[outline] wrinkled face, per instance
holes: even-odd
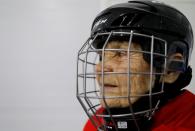
[[[127,50],[129,43],[127,42],[123,42],[113,41],[109,43],[108,43],[106,47],[106,49],[125,49],[126,51],[105,51],[102,61],[98,63],[96,66],[96,72],[99,73],[96,78],[100,88],[100,92],[101,96],[105,95],[105,102],[102,98],[101,100],[101,104],[104,108],[105,107],[105,103],[110,107],[126,107],[130,105],[131,102],[132,103],[136,102],[141,96],[135,96],[138,95],[142,95],[150,90],[148,89],[152,87],[153,87],[154,83],[155,77],[154,75],[151,80],[150,75],[147,75],[139,74],[139,72],[145,72],[149,73],[150,71],[150,66],[143,58],[143,53],[139,52],[135,52],[137,51],[141,51],[141,49],[140,45],[136,43],[132,43],[130,49],[131,50],[137,50],[134,52],[130,52],[129,55],[129,59],[128,56]],[[102,63],[103,61],[103,72],[108,74],[104,74],[104,78],[102,74],[101,75],[102,69]],[[129,102],[127,96],[130,95],[130,103]],[[130,74],[128,78],[128,70],[130,70]],[[113,99],[107,99],[108,97],[112,97],[112,98]],[[119,98],[113,98],[113,97],[121,97]],[[120,98],[123,97],[125,98]]]

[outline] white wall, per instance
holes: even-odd
[[[158,0],[160,1],[173,6],[178,9],[186,15],[192,25],[193,30],[194,34],[195,37],[195,14],[194,16],[195,8],[195,0]],[[194,50],[191,57],[191,62],[190,62],[193,69],[193,75],[192,80],[190,84],[187,88],[188,89],[192,92],[195,93],[195,86],[194,88],[195,82],[195,58],[194,60],[195,56],[195,48]],[[102,10],[111,5],[123,2],[131,1],[129,0],[101,0],[101,10]]]
[[[77,52],[89,35],[91,23],[92,23],[93,19],[99,11],[100,5],[99,0],[83,0],[85,1],[77,0],[0,0],[0,131],[81,131],[83,124],[87,117],[76,99],[76,62]]]

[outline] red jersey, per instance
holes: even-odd
[[[165,105],[158,110],[155,114],[153,118],[154,119],[151,131],[195,131],[195,95],[186,90],[180,95],[171,100]],[[84,131],[97,131],[97,130],[90,121],[91,120],[88,120],[83,130]]]

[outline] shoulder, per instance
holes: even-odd
[[[173,127],[162,125],[158,127],[151,131],[194,131],[194,129],[191,129],[183,127]]]
[[[166,104],[158,110],[154,116],[154,127],[169,128],[171,129],[172,127],[174,130],[175,131],[177,131],[176,128],[180,128],[181,129],[186,128],[185,130],[188,131],[187,129],[191,130],[191,129],[195,130],[195,126],[194,122],[195,120],[195,95],[192,93],[186,90],[184,90],[184,92],[178,96],[171,100]],[[161,131],[159,130],[154,130],[157,131]],[[160,126],[165,125],[162,127]],[[181,130],[181,131],[185,131],[183,130]],[[169,131],[168,129],[167,131]]]
[[[97,131],[97,130],[90,120],[88,120],[85,125],[83,129],[83,131]]]
[[[92,116],[91,117],[92,121],[93,119],[94,125],[90,119],[88,119],[83,129],[83,131],[97,131],[97,127],[96,128],[94,124],[97,124],[97,126],[99,126],[101,125],[102,119],[101,118],[96,116],[98,114],[103,114],[101,113],[105,110],[103,108],[99,108],[96,112],[96,114]]]

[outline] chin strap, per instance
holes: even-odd
[[[149,100],[149,96],[143,96],[143,97],[133,104],[132,107],[133,111],[136,113],[133,117],[129,107],[121,108],[110,108],[110,113],[114,116],[118,116],[120,117],[115,117],[113,118],[115,123],[118,128],[118,131],[150,131],[150,128],[152,123],[152,119],[150,119],[149,112],[147,113],[145,112],[144,114],[144,111],[146,111],[151,108],[150,107]],[[104,120],[106,124],[106,127],[107,131],[115,131],[115,127],[110,117],[105,117]],[[159,95],[155,95],[154,94],[153,99],[152,103],[154,109],[159,99]],[[109,115],[105,108],[104,114],[106,115]],[[137,114],[139,113],[137,112],[142,112],[142,113]],[[139,128],[137,127],[138,125],[139,127]],[[136,124],[135,122],[136,120]]]
[[[152,123],[150,119],[149,121],[148,118],[143,116],[136,117],[136,121],[138,126],[139,126],[139,130],[137,127],[135,123],[135,120],[131,117],[128,116],[124,117],[126,116],[123,117],[113,118],[115,123],[116,123],[116,125],[118,129],[118,131],[144,131],[142,130],[147,131],[149,131],[151,123]],[[110,111],[111,113],[116,115],[121,113],[122,114],[129,113],[129,107],[125,107],[127,108],[114,108],[110,109]],[[114,131],[116,130],[114,125],[113,125],[112,121],[110,117],[105,117],[104,120],[106,125],[106,129],[108,129],[105,131]],[[103,113],[108,114],[106,111]]]

